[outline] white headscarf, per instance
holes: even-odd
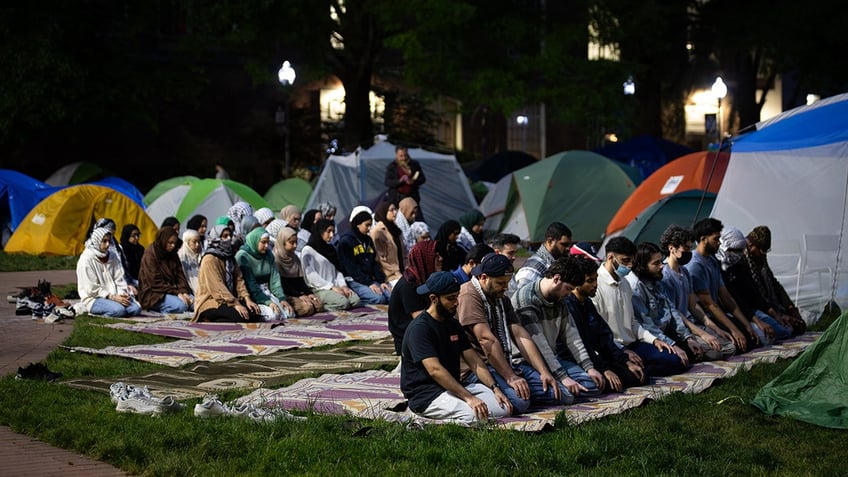
[[[92,231],[91,235],[85,243],[85,247],[93,251],[96,257],[102,260],[108,257],[109,251],[102,252],[100,248],[100,245],[105,235],[113,233],[108,228],[104,227],[97,227]]]

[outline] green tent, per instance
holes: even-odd
[[[197,177],[193,176],[179,176],[164,180],[156,184],[144,197],[144,203],[148,206],[150,205],[163,194],[180,185],[189,185],[196,181],[201,180]]]
[[[768,415],[779,415],[789,417],[820,426],[842,429],[848,429],[848,351],[848,312],[841,315],[824,333],[816,342],[809,347],[780,375],[760,390],[752,404]]]
[[[589,151],[569,151],[558,153],[536,163],[513,172],[509,182],[499,181],[497,187],[509,186],[504,205],[494,204],[484,200],[487,206],[481,205],[481,210],[489,218],[503,210],[503,217],[496,226],[497,231],[516,234],[524,240],[539,242],[543,240],[546,228],[553,221],[564,222],[572,231],[574,241],[599,241],[608,223],[620,206],[635,188],[633,181],[614,161]],[[490,191],[490,194],[498,195],[498,191]],[[489,213],[485,208],[491,208],[493,212]]]
[[[270,206],[260,195],[247,185],[227,179],[196,179],[187,184],[178,182],[170,189],[163,192],[147,206],[147,212],[156,224],[161,224],[166,217],[173,216],[183,223],[197,213],[204,216],[212,223],[219,216],[226,215],[230,207],[237,202],[244,201],[251,205],[254,210]]]
[[[310,183],[300,178],[295,177],[280,181],[270,187],[264,196],[271,209],[277,211],[288,205],[294,205],[303,210],[313,190],[313,188]]]
[[[691,190],[668,196],[652,204],[631,221],[620,233],[611,235],[622,235],[630,239],[637,244],[645,241],[658,243],[662,234],[669,225],[675,224],[688,229],[697,221],[710,216],[715,200],[716,194],[697,190]]]

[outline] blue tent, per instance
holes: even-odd
[[[27,214],[42,200],[61,188],[49,186],[45,183],[13,170],[0,169],[0,216],[8,214],[9,226],[10,230],[14,231]]]
[[[642,181],[665,164],[677,158],[696,151],[679,144],[660,138],[649,136],[639,136],[619,143],[613,143],[592,151],[610,159],[627,164],[637,169],[642,173]]]
[[[107,177],[97,181],[91,182],[91,184],[104,186],[120,192],[138,204],[142,209],[146,209],[146,205],[144,202],[144,196],[136,187],[127,181],[117,177],[111,176],[113,177]]]

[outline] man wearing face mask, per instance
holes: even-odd
[[[628,281],[622,279],[630,273],[637,247],[631,240],[619,235],[611,239],[606,245],[606,257],[598,270],[598,287],[593,302],[599,313],[606,321],[613,333],[616,343],[623,347],[631,360],[643,367],[647,376],[666,376],[680,371],[681,361],[669,344],[663,341],[644,328],[635,317],[632,301],[632,289]]]
[[[754,330],[754,326],[742,312],[731,294],[728,290],[721,275],[721,264],[715,257],[721,243],[720,237],[723,225],[719,220],[712,218],[700,220],[693,228],[693,236],[698,244],[692,259],[686,266],[689,273],[692,278],[692,287],[702,307],[720,326],[731,334],[738,352],[743,352],[760,344],[760,339]],[[769,327],[761,330],[764,335],[773,334],[773,330]]]
[[[780,316],[774,318],[765,312],[771,308],[768,303],[759,292],[754,282],[745,256],[747,245],[746,238],[738,228],[732,227],[724,227],[721,236],[721,245],[716,257],[721,261],[722,276],[727,287],[743,314],[751,319],[757,326],[754,331],[758,332],[757,328],[763,329],[767,326],[773,328],[773,336],[757,333],[759,338],[766,344],[771,344],[776,340],[781,340],[790,338],[792,334],[792,329],[789,323],[780,320]]]
[[[685,324],[693,334],[707,345],[703,347],[704,355],[704,360],[713,360],[724,359],[735,354],[736,348],[729,333],[720,328],[703,310],[699,304],[696,296],[693,292],[691,278],[685,266],[692,258],[691,245],[692,241],[692,232],[677,225],[671,225],[663,233],[660,240],[661,249],[667,252],[662,273],[664,273],[659,285],[670,301],[685,318]]]

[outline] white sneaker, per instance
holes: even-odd
[[[230,414],[229,410],[223,404],[219,399],[217,395],[206,395],[201,403],[196,404],[194,408],[194,415],[198,417],[207,418],[225,416]]]
[[[116,410],[119,412],[129,412],[146,415],[158,415],[168,411],[168,409],[164,408],[159,400],[153,399],[140,395],[133,395],[126,397],[120,397],[117,403]]]
[[[256,408],[250,403],[245,403],[241,404],[232,404],[224,407],[228,410],[228,415],[238,417],[246,418],[250,416],[250,414],[254,412]]]
[[[116,382],[110,386],[110,396],[113,403],[117,404],[120,399],[129,397],[127,386],[122,382]]]
[[[262,423],[269,423],[277,421],[304,421],[308,419],[304,416],[296,416],[283,409],[275,409],[255,408],[253,412],[250,413],[248,417],[257,422]]]

